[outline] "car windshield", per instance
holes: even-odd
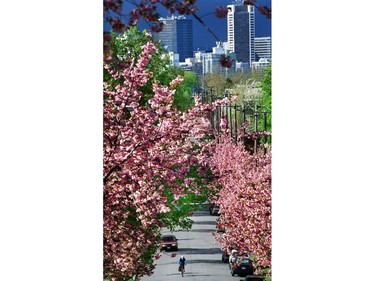
[[[162,237],[161,240],[166,242],[170,242],[175,241],[175,237],[171,236],[164,236],[166,237]]]

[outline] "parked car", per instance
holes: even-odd
[[[252,261],[247,257],[238,257],[236,262],[231,268],[231,273],[233,277],[236,273],[238,276],[242,276],[253,275],[254,273],[254,267]]]
[[[216,231],[219,232],[225,232],[225,229],[220,219],[220,216],[216,221]]]
[[[244,279],[240,279],[240,281],[261,281],[265,280],[265,277],[263,276],[253,275],[249,275]]]
[[[215,204],[211,207],[210,211],[210,215],[217,215],[218,217],[219,213],[220,207],[218,204]]]
[[[162,235],[160,245],[160,249],[163,250],[178,250],[178,239],[173,235]]]
[[[209,212],[211,216],[212,214],[212,210],[215,205],[215,203],[211,202],[209,205]]]

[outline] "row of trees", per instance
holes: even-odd
[[[161,58],[162,50],[152,42],[149,34],[130,31],[112,40],[114,53],[119,53],[130,44],[134,45],[134,34],[138,38],[139,48],[130,48],[122,58],[128,64],[125,68],[118,64],[106,64],[104,74],[104,200],[104,278],[111,280],[127,280],[147,274],[151,274],[154,267],[154,260],[158,258],[156,244],[160,237],[160,227],[167,227],[171,229],[191,227],[192,222],[188,217],[194,206],[191,202],[201,202],[207,199],[208,195],[213,196],[223,207],[225,225],[228,231],[225,237],[218,237],[224,248],[237,242],[236,247],[255,254],[258,265],[270,267],[270,248],[270,236],[270,221],[261,221],[265,226],[255,228],[253,219],[258,217],[258,209],[266,204],[271,204],[268,197],[255,199],[258,205],[251,203],[252,196],[265,193],[270,196],[270,154],[264,162],[246,152],[240,144],[235,145],[223,134],[218,141],[208,138],[212,134],[207,113],[225,101],[218,100],[211,105],[196,102],[184,112],[180,108],[189,104],[176,102],[178,90],[184,92],[182,77],[178,75],[175,79]],[[229,222],[234,215],[238,224],[238,212],[242,213],[241,222],[242,240],[238,240],[238,230]],[[250,184],[261,189],[256,192],[241,193],[242,189]],[[265,178],[257,179],[262,162],[266,164]],[[252,170],[252,176],[244,181],[244,175]],[[238,193],[233,193],[232,186],[238,187]],[[237,212],[230,212],[231,206],[235,206]],[[122,39],[123,47],[118,44],[117,39]],[[258,230],[258,234],[251,234],[254,228]],[[258,244],[262,237],[266,239],[262,244]],[[243,200],[250,203],[243,205]]]
[[[226,230],[224,234],[216,233],[215,238],[221,244],[222,250],[228,252],[234,248],[238,250],[240,255],[245,254],[250,255],[254,261],[260,274],[265,274],[268,280],[271,280],[272,256],[272,207],[271,203],[272,187],[272,172],[271,167],[272,151],[269,147],[265,153],[263,149],[256,154],[249,152],[243,142],[236,142],[228,136],[228,126],[224,123],[218,144],[214,148],[209,164],[215,180],[211,185],[212,189],[211,199],[220,205],[220,220],[222,227]],[[225,86],[233,94],[237,96],[235,103],[239,105],[250,99],[256,99],[255,103],[262,112],[267,112],[266,120],[260,119],[257,124],[262,128],[266,127],[262,123],[266,121],[268,132],[262,132],[267,135],[272,131],[272,64],[262,71],[235,75],[228,80],[220,79],[225,81]],[[205,80],[209,83],[217,80],[215,76]],[[247,138],[251,137],[251,133],[241,136]],[[246,92],[240,89],[246,88]],[[253,137],[258,138],[255,134]]]
[[[263,269],[267,269],[266,273],[270,276],[271,260],[271,150],[265,154],[253,154],[246,151],[242,142],[236,143],[226,135],[220,136],[220,142],[216,145],[210,162],[210,166],[214,174],[216,179],[213,185],[214,194],[212,198],[216,203],[220,204],[220,221],[226,230],[224,234],[218,233],[214,236],[221,244],[223,250],[230,253],[230,249],[237,249],[240,255],[247,254],[251,256],[260,271],[257,272],[263,272]]]
[[[154,75],[162,65],[153,64],[154,55],[161,56],[157,47],[150,39],[140,47],[140,57],[127,60],[128,65],[123,69],[117,65],[105,64],[104,103],[104,141],[103,154],[104,168],[103,172],[104,192],[104,278],[111,280],[125,280],[151,273],[154,267],[154,259],[158,257],[156,253],[156,244],[160,237],[160,227],[166,227],[173,229],[177,227],[187,228],[191,227],[192,222],[188,217],[193,207],[192,202],[201,202],[207,198],[205,186],[208,170],[205,164],[210,151],[211,141],[206,140],[209,130],[208,111],[212,110],[213,106],[201,104],[197,101],[186,112],[179,110],[174,98],[183,81],[181,76],[172,79],[164,86]]]
[[[187,229],[191,227],[192,222],[189,216],[195,205],[190,203],[203,202],[210,196],[214,196],[222,204],[226,203],[219,198],[226,195],[225,177],[238,163],[229,161],[224,173],[216,164],[216,160],[225,149],[229,153],[229,141],[223,135],[220,140],[211,139],[214,134],[207,116],[218,105],[222,105],[226,100],[217,100],[212,105],[202,104],[197,100],[193,100],[190,94],[191,86],[197,83],[195,75],[169,66],[167,59],[163,57],[163,51],[146,31],[140,32],[135,28],[124,28],[124,24],[106,12],[111,11],[119,12],[123,1],[106,1],[104,7],[106,16],[117,33],[105,33],[104,44],[103,152],[103,251],[104,279],[116,281],[137,280],[140,276],[152,274],[155,259],[159,257],[156,244],[160,240],[160,227],[167,227],[172,230],[178,227]],[[137,11],[132,12],[132,20],[138,16],[154,18],[155,12],[153,6],[156,2],[182,13],[187,13],[195,1],[151,1],[140,1]],[[270,266],[262,249],[254,244],[255,248],[247,249],[255,254],[259,265]],[[222,242],[225,247],[231,243],[230,232]],[[242,224],[250,229],[244,235],[250,234],[253,224]],[[249,166],[244,166],[244,170],[252,168],[252,160],[248,159]],[[270,244],[270,238],[263,243]],[[258,165],[263,162],[257,158]]]

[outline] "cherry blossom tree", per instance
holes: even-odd
[[[216,174],[216,180],[214,184],[216,191],[216,203],[220,204],[220,216],[222,224],[226,231],[224,234],[219,233],[215,234],[216,239],[221,243],[223,249],[228,251],[233,247],[238,250],[240,254],[247,254],[252,256],[259,269],[271,269],[271,153],[254,155],[245,150],[245,148],[241,142],[234,143],[232,139],[225,135],[221,135],[219,143],[216,146],[210,163],[214,174]]]
[[[103,163],[104,201],[104,220],[103,224],[104,242],[104,280],[125,280],[151,273],[154,267],[153,260],[159,257],[156,253],[161,228],[166,224],[164,217],[171,209],[167,201],[172,197],[172,204],[178,204],[178,200],[190,193],[201,194],[200,187],[189,173],[192,166],[200,166],[198,173],[205,173],[204,165],[213,144],[205,139],[210,129],[210,123],[206,116],[213,106],[202,104],[197,99],[194,107],[183,113],[172,107],[174,94],[182,79],[178,77],[165,87],[156,81],[153,82],[153,95],[145,106],[139,102],[143,94],[140,89],[154,75],[147,67],[152,55],[157,49],[151,41],[141,47],[142,51],[138,60],[133,60],[128,67],[120,71],[106,67],[113,78],[123,82],[114,86],[104,83]]]
[[[108,55],[105,62],[106,66],[103,70],[103,80],[113,87],[124,82],[120,79],[114,79],[109,73],[107,69],[109,64],[110,69],[120,71],[128,67],[133,60],[137,61],[142,51],[141,47],[148,42],[153,40],[151,34],[146,30],[140,31],[135,27],[131,27],[121,34],[117,34],[113,32],[108,33],[110,40],[104,42],[106,52]],[[142,92],[141,104],[146,104],[149,99],[153,94],[153,81],[155,80],[159,81],[161,85],[167,85],[175,78],[179,75],[184,77],[183,83],[178,87],[174,96],[174,107],[185,110],[194,104],[194,100],[190,94],[192,85],[192,82],[189,73],[179,68],[170,65],[170,61],[167,53],[164,48],[162,48],[158,42],[153,41],[153,43],[156,47],[156,51],[152,53],[151,58],[146,68],[154,74],[140,89]],[[187,96],[185,91],[190,92]]]

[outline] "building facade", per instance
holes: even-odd
[[[199,75],[205,75],[211,73],[217,73],[222,74],[226,76],[235,72],[236,68],[235,63],[236,59],[236,55],[228,50],[223,49],[223,48],[219,42],[217,42],[217,46],[212,48],[212,52],[204,51],[206,52],[198,51],[194,52],[194,61],[196,68],[192,69]],[[223,67],[220,62],[221,55],[229,56],[233,61],[233,65],[229,68]]]
[[[253,62],[251,66],[252,66],[252,70],[258,70],[263,69],[269,66],[271,62],[266,58],[260,58],[259,61],[255,62]]]
[[[258,61],[262,58],[265,58],[269,60],[269,62],[272,58],[271,38],[272,37],[256,37],[255,40],[255,60]]]
[[[228,47],[230,51],[235,53],[237,58],[237,62],[249,63],[250,66],[255,60],[255,14],[254,7],[250,5],[244,5],[238,1],[237,2],[238,4],[227,5],[228,10],[227,21],[227,31]]]
[[[179,61],[184,63],[185,58],[189,58],[193,57],[193,37],[192,20],[182,16],[170,16],[172,17],[160,18],[163,23],[163,31],[154,34],[154,38],[160,41],[162,45],[168,52],[172,52],[179,55]]]

